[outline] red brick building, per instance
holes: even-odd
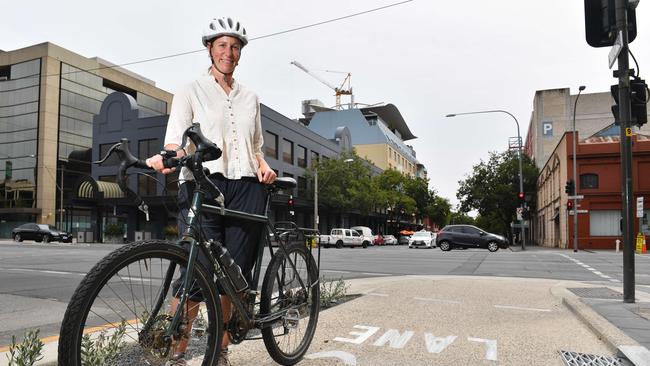
[[[577,172],[576,187],[578,195],[584,195],[584,199],[580,200],[578,210],[587,211],[578,213],[578,249],[615,249],[616,238],[622,240],[621,223],[622,198],[621,193],[621,162],[618,126],[611,126],[577,143]],[[564,248],[573,248],[573,217],[568,214],[567,207],[568,196],[565,192],[566,181],[573,178],[573,156],[572,133],[567,131],[563,136],[541,171],[538,180],[538,209],[536,217],[536,227],[535,240],[539,245]],[[637,134],[633,138],[632,180],[634,198],[644,196],[644,217],[641,221],[635,217],[634,222],[635,233],[641,231],[650,236],[648,218],[650,214],[650,136]]]

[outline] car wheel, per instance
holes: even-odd
[[[491,252],[496,252],[499,248],[498,244],[495,242],[489,242],[487,245],[487,249]]]
[[[49,243],[51,241],[51,237],[48,235],[44,235],[43,238],[43,242],[45,243]]]
[[[20,234],[16,234],[14,237],[14,240],[17,242],[22,242],[23,240]]]
[[[364,249],[368,247],[368,242],[366,241],[365,240],[362,244],[362,246]]]
[[[440,242],[439,246],[442,251],[450,251],[451,249],[451,244],[447,241],[444,241]]]
[[[338,242],[337,240],[336,247],[337,248],[339,248],[337,249],[343,248],[343,242],[339,240]]]

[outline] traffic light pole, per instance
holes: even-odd
[[[635,274],[633,233],[634,229],[633,211],[634,203],[632,177],[631,111],[628,44],[627,0],[616,0],[615,4],[616,10],[616,21],[618,33],[622,40],[622,47],[618,59],[619,108],[621,159],[622,191],[623,245],[623,253],[624,303],[635,303]]]

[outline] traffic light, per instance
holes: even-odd
[[[521,203],[523,203],[525,201],[525,197],[524,192],[519,192],[518,194],[518,198]]]
[[[639,127],[648,122],[647,120],[648,87],[643,79],[637,77],[630,81],[630,89],[631,111],[632,118],[631,119],[631,123]]]
[[[567,202],[567,209],[568,211],[573,210],[573,202],[574,201],[570,200],[568,201]]]
[[[630,81],[631,124],[640,127],[646,123],[647,123],[647,105],[649,93],[648,91],[648,87],[644,80],[638,77],[636,77]],[[612,112],[614,116],[616,125],[620,125],[619,110],[619,87],[617,83],[611,86],[610,90],[616,104],[611,107]]]
[[[573,180],[569,180],[566,182],[565,189],[565,193],[566,193],[571,196],[573,196],[575,193],[575,183]]]
[[[617,36],[616,17],[615,4],[616,0],[584,0],[585,14],[585,30],[586,40],[589,45],[593,47],[606,47],[611,46],[615,43]],[[628,43],[632,42],[636,36],[636,22],[635,7],[638,2],[633,2],[628,0],[624,0],[627,6],[628,39]]]
[[[294,207],[294,200],[292,195],[289,195],[288,201],[287,202],[289,214],[292,216],[295,214]]]

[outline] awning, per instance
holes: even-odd
[[[101,192],[104,199],[119,198],[125,198],[126,196],[121,190],[117,183],[101,181],[95,181],[85,180],[80,183],[77,192],[77,197],[79,198],[94,199],[99,198],[98,192]]]

